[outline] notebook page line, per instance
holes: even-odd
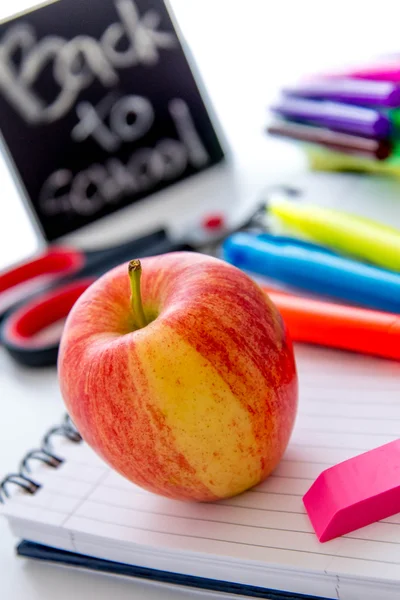
[[[309,533],[314,533],[304,510],[290,513],[263,509],[252,509],[221,503],[198,505],[159,498],[150,494],[144,498],[142,494],[117,491],[110,494],[110,489],[103,489],[103,486],[98,486],[90,496],[88,500],[100,505],[168,516],[184,517],[189,519],[223,522],[233,524],[254,526],[264,529],[283,529],[291,531],[301,531]],[[387,521],[374,524],[346,536],[351,538],[392,543],[399,543],[399,533],[400,517],[397,524],[394,520],[389,526]]]
[[[94,484],[93,482],[93,487],[83,496],[81,498],[69,515],[66,516],[62,524],[60,525],[63,527],[70,517],[78,512],[79,512],[80,507],[85,504],[85,502],[89,497],[93,490],[94,489],[99,485],[101,485],[101,481],[107,476],[107,470],[104,470],[104,473],[101,474],[98,479]]]
[[[311,417],[302,414],[298,420],[296,427],[298,431],[306,432],[315,431],[319,433],[350,433],[353,435],[365,434],[371,436],[379,435],[388,436],[398,436],[400,433],[400,419],[394,419],[389,422],[380,418],[372,419],[350,419],[347,417],[329,416],[329,428],[325,418],[321,414]]]
[[[400,566],[400,549],[397,544],[377,541],[366,545],[365,540],[346,538],[340,538],[319,546],[314,544],[315,536],[301,532],[279,531],[270,532],[271,536],[264,542],[264,532],[260,531],[257,536],[252,528],[241,527],[243,531],[238,535],[236,530],[240,527],[227,526],[216,530],[214,522],[207,530],[207,524],[201,521],[197,521],[197,529],[193,527],[193,523],[185,524],[185,528],[179,532],[174,531],[171,519],[159,518],[156,525],[151,530],[143,526],[142,522],[129,526],[102,520],[97,520],[93,514],[89,516],[72,516],[67,528],[80,532],[93,533],[108,540],[113,540],[116,545],[125,542],[133,544],[142,544],[152,546],[157,539],[168,541],[172,537],[176,539],[176,547],[180,548],[180,538],[187,540],[184,545],[187,551],[198,551],[197,540],[201,540],[203,544],[203,551],[210,554],[215,553],[214,543],[219,542],[225,544],[227,548],[231,545],[268,550],[282,550],[302,554],[308,562],[307,568],[313,571],[315,556],[324,556],[361,559],[370,563],[380,562]],[[222,535],[221,529],[225,530],[226,536]],[[272,563],[279,564],[275,558]],[[207,531],[214,532],[206,536]]]

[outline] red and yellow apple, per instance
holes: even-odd
[[[278,464],[288,443],[295,419],[297,404],[297,378],[292,346],[279,312],[254,281],[238,269],[220,260],[196,253],[174,253],[145,259],[116,267],[91,285],[78,300],[68,317],[61,343],[58,366],[61,391],[70,415],[87,443],[113,468],[132,482],[150,491],[176,499],[210,501],[235,495],[261,482]]]

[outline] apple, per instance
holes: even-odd
[[[238,494],[264,480],[278,464],[289,441],[297,410],[297,377],[292,345],[278,310],[253,280],[240,270],[218,259],[196,253],[178,252],[134,261],[111,270],[90,286],[77,301],[67,319],[61,342],[58,365],[60,387],[69,413],[84,439],[109,465],[132,482],[154,493],[181,500],[212,501]]]

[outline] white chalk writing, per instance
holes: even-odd
[[[132,142],[139,139],[148,132],[154,121],[154,111],[150,101],[139,95],[129,95],[112,104],[107,111],[106,104],[107,97],[96,107],[92,106],[89,102],[80,102],[75,109],[80,120],[71,133],[72,138],[79,143],[92,136],[101,147],[109,152],[117,150],[122,142]],[[102,121],[109,114],[110,122],[110,128]]]
[[[109,158],[104,164],[94,164],[74,175],[69,169],[60,169],[50,175],[42,187],[39,200],[41,210],[49,216],[64,214],[75,214],[86,216],[94,215],[108,205],[114,205],[128,195],[140,194],[151,190],[161,183],[176,179],[181,176],[189,165],[197,169],[204,167],[209,161],[209,156],[198,134],[187,104],[182,99],[173,99],[168,106],[179,139],[163,138],[153,148],[144,147],[134,152],[125,165],[118,157]],[[135,131],[134,126],[123,121],[122,116],[126,116],[128,108],[134,107],[136,111],[144,110],[144,114],[153,114],[138,96],[128,96],[118,101],[121,112],[115,118],[112,131],[106,130],[114,136],[118,145]],[[98,123],[95,119],[88,121],[86,116],[85,126],[78,130],[80,135],[96,134],[96,140],[100,140]],[[118,123],[118,118],[122,118],[122,126]],[[88,123],[97,125],[93,128],[89,127]],[[144,128],[141,136],[148,131]]]
[[[79,35],[68,41],[59,36],[49,35],[38,41],[34,30],[26,24],[17,24],[7,30],[0,43],[0,88],[5,97],[27,122],[32,124],[49,123],[56,121],[69,112],[77,100],[81,92],[95,80],[99,81],[105,88],[116,85],[118,81],[118,69],[130,67],[141,64],[153,65],[158,62],[160,49],[167,49],[176,45],[176,38],[173,33],[159,30],[160,18],[157,12],[150,10],[141,17],[133,0],[114,0],[120,21],[111,24],[106,28],[99,41],[87,35]],[[51,63],[53,79],[59,90],[55,98],[48,103],[33,87],[43,71]],[[13,59],[17,49],[21,51],[22,59],[18,66]],[[119,49],[122,39],[127,47],[123,50]],[[83,105],[82,114],[86,112]]]

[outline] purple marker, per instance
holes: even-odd
[[[400,86],[391,82],[354,79],[327,79],[322,79],[312,80],[302,83],[297,87],[289,88],[284,90],[284,94],[291,96],[336,101],[369,106],[380,106],[389,108],[400,107]]]
[[[296,121],[313,123],[339,131],[357,133],[368,137],[377,138],[385,138],[390,134],[391,125],[388,117],[373,109],[351,105],[331,102],[293,98],[288,97],[280,100],[280,102],[271,108],[272,111],[286,118]]]

